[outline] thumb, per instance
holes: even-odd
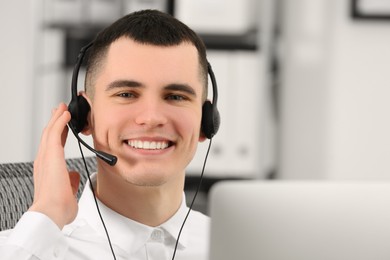
[[[72,188],[73,194],[75,197],[77,194],[80,182],[80,174],[78,172],[74,171],[70,171],[69,174],[70,183]]]

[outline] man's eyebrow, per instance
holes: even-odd
[[[115,80],[108,84],[105,91],[109,91],[113,89],[126,87],[133,88],[139,88],[144,86],[143,84],[137,81],[131,80]],[[165,90],[172,91],[178,91],[183,92],[195,97],[197,96],[196,92],[193,87],[187,84],[173,83],[164,87]]]
[[[190,95],[195,97],[197,96],[195,91],[194,88],[189,85],[185,84],[179,84],[173,83],[175,84],[170,84],[165,87],[165,90],[176,91],[184,92]]]
[[[131,87],[135,88],[138,87],[142,87],[142,84],[139,82],[131,80],[115,80],[108,84],[106,88],[106,91],[109,91],[113,89],[127,87]]]

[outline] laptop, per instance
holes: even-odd
[[[371,182],[289,181],[226,181],[214,185],[210,191],[209,212],[211,217],[210,244],[209,260],[364,260],[390,260],[390,182]]]

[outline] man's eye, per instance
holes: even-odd
[[[126,92],[122,92],[124,93],[120,93],[117,95],[118,97],[129,98],[135,97],[136,96],[132,93]]]
[[[187,100],[187,98],[185,96],[176,94],[170,94],[172,95],[168,95],[167,98],[169,100],[179,101],[183,100]]]

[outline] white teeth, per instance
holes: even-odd
[[[129,140],[131,141],[128,141],[128,145],[129,145],[134,148],[140,149],[151,150],[157,150],[164,149],[168,147],[168,142],[163,141],[161,142],[151,141],[153,142],[147,141],[133,140]]]

